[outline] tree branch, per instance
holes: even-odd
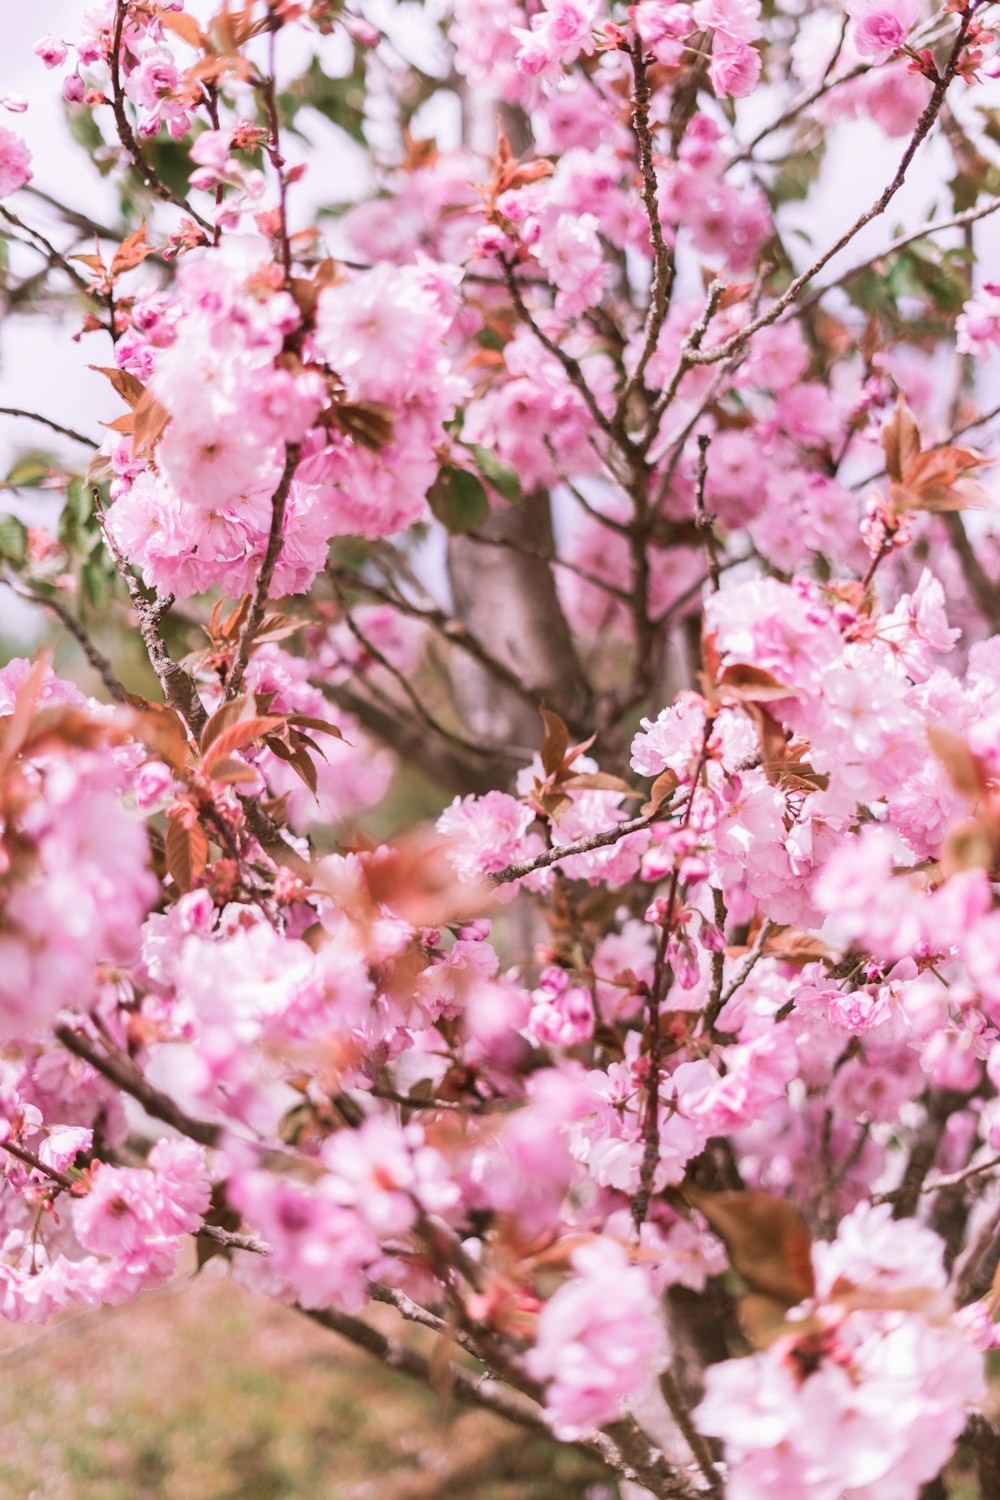
[[[136,139],[126,111],[124,91],[121,78],[121,50],[127,0],[117,0],[114,32],[108,60],[113,94],[112,106],[119,140],[147,188],[157,197],[183,210],[204,230],[210,232],[213,227],[184,198],[177,195],[162,181],[142,151]]]
[[[270,586],[282,547],[284,522],[288,498],[301,450],[300,444],[287,444],[283,469],[271,502],[271,521],[266,549],[258,575],[253,602],[241,632],[234,662],[226,682],[224,701],[230,701],[239,693],[253,643],[264,617]]]
[[[217,1144],[221,1134],[221,1127],[190,1116],[168,1096],[148,1083],[134,1063],[122,1054],[102,1053],[94,1048],[82,1033],[68,1026],[57,1026],[55,1036],[67,1050],[84,1061],[123,1091],[135,1099],[152,1118],[158,1119],[200,1144],[211,1147]]]

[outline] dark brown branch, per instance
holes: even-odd
[[[252,605],[242,629],[233,665],[227,680],[224,697],[227,701],[235,698],[240,689],[254,640],[264,618],[270,587],[283,542],[283,531],[288,498],[301,450],[300,444],[286,445],[283,470],[271,501],[271,520],[266,548],[259,572]]]
[[[194,1237],[209,1240],[226,1248],[264,1256],[271,1254],[271,1247],[264,1241],[255,1236],[234,1232],[213,1224],[202,1224],[194,1232]]]
[[[554,847],[531,859],[511,864],[488,876],[491,882],[498,885],[522,878],[536,871],[550,867],[565,858],[615,844],[628,835],[646,829],[659,817],[663,816],[664,809],[659,807],[653,812],[618,824],[613,828],[585,836],[571,843]]]
[[[715,517],[707,512],[705,500],[705,492],[708,474],[708,452],[711,442],[711,436],[705,432],[698,436],[699,455],[696,476],[696,523],[703,540],[707,557],[711,592],[716,593],[720,587],[720,562],[718,548],[718,540],[714,529]]]
[[[541,328],[526,305],[511,262],[501,255],[500,260],[506,286],[518,315],[548,352],[560,363],[571,383],[581,396],[598,428],[609,437],[614,438],[611,423],[598,404],[577,360],[570,355]]]
[[[121,47],[128,0],[117,0],[114,32],[109,57],[109,65],[113,94],[112,105],[118,138],[145,185],[161,201],[168,202],[184,211],[204,230],[210,232],[213,227],[184,198],[174,193],[160,178],[140,148],[128,118],[121,76]]]
[[[655,351],[667,312],[673,270],[671,253],[666,243],[658,208],[658,188],[654,158],[653,140],[650,128],[650,92],[642,42],[636,34],[631,51],[634,82],[631,126],[637,143],[641,181],[641,194],[649,226],[653,257],[653,275],[640,355],[634,370],[624,384],[611,424],[623,439],[629,404],[635,392],[641,389],[646,369]]]
[[[15,1141],[8,1139],[0,1143],[3,1149],[32,1169],[39,1172],[48,1177],[58,1185],[68,1191],[72,1191],[74,1186],[74,1180],[64,1173],[46,1164],[35,1154]]]
[[[968,537],[962,515],[956,512],[944,513],[942,518],[950,541],[958,557],[971,592],[984,616],[996,630],[1000,626],[1000,587],[990,579],[982,565]]]
[[[706,352],[692,350],[688,360],[693,364],[711,364],[730,357],[745,347],[757,332],[777,321],[788,307],[793,304],[812,279],[872,221],[883,213],[904,183],[910,164],[938,117],[948,88],[955,76],[975,7],[975,0],[962,17],[944,70],[936,79],[932,92],[904,151],[892,180],[879,196],[828,249],[803,272],[798,275],[768,309],[723,343]]]
[[[666,1463],[631,1422],[610,1424],[606,1431],[588,1440],[566,1445],[593,1456],[621,1478],[644,1486],[660,1500],[693,1500],[694,1490]],[[440,1382],[439,1373],[432,1361],[398,1340],[390,1338],[360,1319],[333,1309],[312,1310],[297,1308],[313,1321],[368,1352],[384,1366],[435,1388]],[[543,1409],[487,1376],[479,1376],[452,1361],[444,1373],[453,1398],[463,1404],[478,1406],[538,1434],[553,1437]]]
[[[0,407],[0,415],[26,419],[40,424],[55,432],[89,448],[93,449],[98,446],[97,441],[86,436],[71,428],[62,425],[43,415],[22,409],[6,407]]]
[[[996,1156],[987,1161],[972,1165],[958,1171],[923,1182],[919,1190],[921,1196],[935,1193],[961,1185],[968,1181],[996,1170],[1000,1165],[1000,1156]],[[899,1201],[905,1194],[905,1189],[901,1187],[893,1190],[873,1195],[870,1201],[874,1204]]]
[[[127,701],[127,696],[124,688],[118,679],[110,662],[93,643],[83,626],[58,598],[45,596],[30,588],[22,586],[13,578],[8,578],[8,586],[20,597],[30,602],[35,603],[48,610],[62,623],[78,643],[89,664],[100,677],[112,701],[123,703]]]
[[[504,766],[474,765],[448,745],[431,739],[422,725],[402,713],[394,713],[344,686],[322,682],[316,684],[328,699],[353,715],[367,731],[426,776],[453,794],[482,795],[506,780]]]
[[[160,633],[160,620],[171,600],[153,602],[145,597],[128,561],[110,532],[98,488],[94,486],[92,491],[95,510],[110,552],[127,590],[139,621],[140,630],[150,663],[161,684],[166,700],[182,718],[195,738],[199,738],[208,717],[193,678],[170,657]]]
[[[148,1115],[160,1120],[196,1142],[209,1147],[218,1143],[221,1127],[190,1116],[168,1096],[148,1083],[134,1063],[122,1054],[102,1053],[80,1032],[68,1026],[58,1026],[55,1031],[56,1037],[69,1052],[83,1060],[139,1103]]]

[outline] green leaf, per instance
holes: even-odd
[[[481,474],[503,498],[515,505],[522,504],[523,496],[519,476],[512,466],[499,458],[494,452],[478,444],[469,444],[468,448],[475,460]]]
[[[58,528],[58,540],[73,555],[89,553],[95,528],[91,497],[88,488],[75,479],[67,486],[65,504],[60,516]]]
[[[292,127],[300,109],[307,106],[315,109],[361,144],[365,144],[364,129],[366,63],[363,48],[356,47],[351,73],[341,77],[331,77],[325,73],[317,57],[313,57],[306,72],[296,79],[278,97],[278,105],[283,120]]]
[[[89,605],[95,609],[99,609],[106,603],[109,583],[108,571],[103,559],[89,561],[84,564],[80,572],[81,581],[84,595]]]
[[[460,534],[473,530],[485,520],[489,513],[490,505],[484,486],[477,476],[466,470],[448,466],[442,469],[427,495],[428,504],[436,518],[442,522],[451,534]]]
[[[36,450],[22,455],[14,464],[6,476],[6,484],[12,487],[30,488],[37,487],[50,477],[53,467],[53,460],[50,455],[40,450]]]
[[[0,557],[17,567],[24,565],[27,554],[27,532],[23,523],[10,513],[0,513]]]

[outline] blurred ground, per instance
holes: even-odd
[[[613,1494],[584,1462],[490,1416],[445,1405],[403,1377],[392,1377],[338,1339],[292,1311],[246,1294],[211,1269],[129,1306],[75,1313],[43,1329],[0,1326],[0,1494],[7,1500],[585,1500],[610,1500]]]

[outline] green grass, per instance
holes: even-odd
[[[401,1376],[392,1376],[290,1310],[251,1297],[211,1273],[131,1307],[74,1314],[49,1329],[3,1329],[0,1339],[0,1492],[6,1500],[582,1500],[588,1494],[612,1496],[583,1458],[553,1447],[482,1413],[451,1407]]]

